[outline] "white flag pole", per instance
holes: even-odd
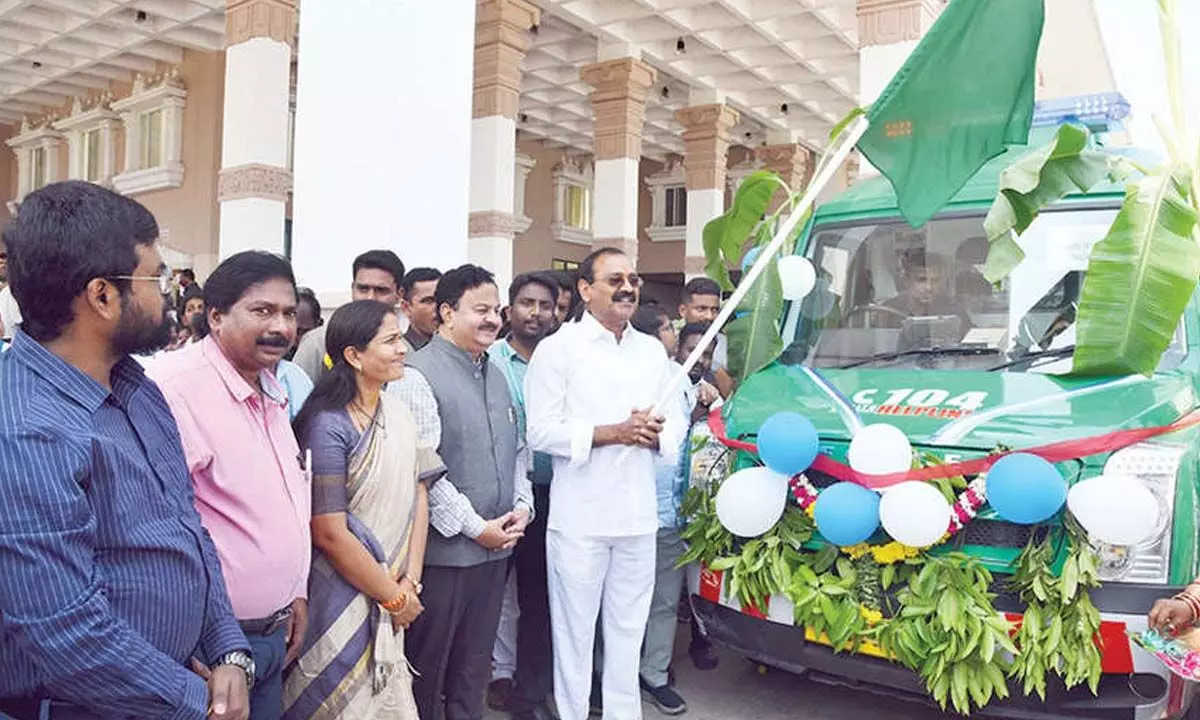
[[[743,276],[739,284],[679,371],[675,375],[651,410],[651,415],[657,415],[661,409],[676,393],[706,349],[714,340],[755,282],[814,203],[819,193],[826,187],[869,126],[865,116],[860,116],[841,136],[838,148],[823,165],[805,191],[799,202],[780,226],[773,239],[760,253],[750,269]],[[627,445],[617,460],[619,464],[624,462],[633,448]]]

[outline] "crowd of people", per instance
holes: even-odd
[[[365,252],[350,267],[352,300],[324,320],[316,295],[298,286],[288,260],[263,251],[244,251],[223,260],[201,286],[189,270],[174,277],[158,252],[156,219],[141,204],[91,183],[61,181],[27,195],[2,235],[0,311],[9,345],[0,359],[0,718],[379,718],[479,720],[487,703],[519,720],[558,718],[640,719],[643,696],[668,715],[688,709],[671,682],[676,626],[691,623],[690,659],[700,670],[716,667],[716,658],[685,602],[679,508],[688,477],[682,453],[693,425],[730,391],[723,341],[705,353],[665,406],[653,407],[718,313],[721,289],[706,278],[688,283],[676,322],[664,306],[642,302],[640,279],[626,254],[607,247],[591,253],[576,271],[519,274],[503,299],[492,273],[480,266],[408,269],[390,249]]]

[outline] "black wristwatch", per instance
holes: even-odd
[[[248,691],[252,689],[255,683],[256,666],[252,656],[247,652],[239,650],[225,654],[213,665],[216,667],[227,665],[235,666],[241,669],[246,674],[247,687]]]

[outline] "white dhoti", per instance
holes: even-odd
[[[593,650],[598,614],[603,607],[602,627],[604,650],[602,677],[604,720],[640,720],[642,716],[638,675],[641,651],[655,580],[656,534],[615,537],[576,537],[551,529],[547,534],[548,579],[554,655],[554,692],[560,720],[587,720],[593,670]]]

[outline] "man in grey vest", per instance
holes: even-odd
[[[482,720],[491,653],[499,621],[509,558],[532,515],[532,489],[524,471],[518,472],[518,436],[515,409],[505,377],[488,360],[487,351],[497,337],[501,322],[499,293],[491,273],[476,265],[465,265],[445,273],[436,287],[439,332],[409,360],[405,380],[394,389],[413,411],[422,440],[436,446],[448,473],[430,489],[430,523],[436,531],[429,534],[421,600],[426,610],[407,631],[406,653],[416,672],[413,688],[421,720]]]

